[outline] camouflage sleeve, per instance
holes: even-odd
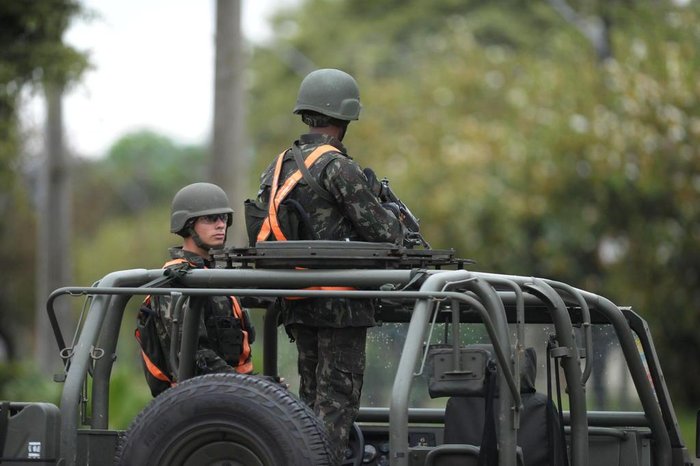
[[[265,170],[260,177],[260,184],[259,189],[257,193],[257,201],[265,204],[268,200],[270,187],[272,183],[275,165],[274,159],[273,161]]]
[[[380,201],[371,190],[367,180],[359,165],[349,158],[339,157],[328,164],[325,171],[324,182],[326,188],[335,198],[342,207],[344,215],[351,221],[363,240],[373,242],[385,242],[400,243],[402,239],[402,228],[398,219],[389,211],[382,206]]]
[[[169,352],[172,323],[172,319],[169,312],[170,308],[170,297],[156,295],[151,297],[150,303],[150,307],[155,314],[156,320],[156,327],[161,345],[165,352]]]

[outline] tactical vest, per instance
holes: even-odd
[[[268,239],[271,233],[276,241],[284,241],[288,239],[299,239],[297,238],[287,238],[280,225],[278,214],[278,210],[282,203],[303,176],[301,168],[292,173],[285,181],[283,185],[279,187],[279,180],[283,161],[286,150],[277,157],[269,199],[268,206],[267,216],[263,222],[257,235],[256,241],[264,241]],[[304,165],[307,170],[323,155],[328,152],[337,151],[336,148],[330,145],[323,145],[316,148],[304,161]]]
[[[282,224],[289,225],[289,221],[280,222],[280,208],[283,207],[283,202],[292,190],[302,178],[306,177],[311,189],[320,194],[319,190],[323,190],[315,181],[310,179],[309,169],[320,157],[329,152],[338,152],[337,148],[328,144],[317,146],[304,160],[302,169],[300,160],[297,160],[298,169],[293,172],[279,187],[279,181],[286,150],[279,154],[276,161],[267,209],[267,214],[253,232],[257,231],[256,242],[269,240],[271,234],[275,241],[282,241],[299,239],[291,227],[287,226],[287,235],[283,230]],[[351,290],[355,288],[350,287],[313,286],[304,289],[309,290]],[[290,296],[286,300],[296,300],[305,298]],[[325,193],[322,197],[331,196]],[[251,231],[248,235],[252,238]],[[303,168],[306,173],[302,172]]]
[[[250,344],[254,338],[254,331],[247,314],[242,308],[236,297],[213,297],[209,306],[203,310],[203,319],[210,348],[238,373],[250,373],[253,369]],[[152,309],[152,296],[147,296],[142,305],[135,335],[140,346],[148,383],[154,395],[177,382],[172,376],[173,371],[169,370],[169,342],[170,328],[159,315],[160,309]],[[178,264],[189,263],[185,258],[178,258],[166,263],[163,268],[171,267]],[[221,308],[231,309],[223,313],[216,313],[218,300],[225,300]]]

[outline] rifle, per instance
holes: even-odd
[[[386,208],[392,210],[407,231],[404,237],[404,245],[408,247],[419,246],[424,246],[427,250],[431,248],[420,232],[419,219],[413,215],[409,208],[398,198],[389,186],[389,180],[385,177],[379,182],[374,172],[369,168],[365,168],[364,172],[372,189]]]

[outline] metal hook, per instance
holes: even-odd
[[[73,354],[74,354],[73,347],[68,347],[64,348],[59,351],[59,355],[63,360],[67,360],[72,358]]]
[[[91,349],[90,354],[92,359],[96,360],[102,358],[104,355],[104,349],[92,346]]]

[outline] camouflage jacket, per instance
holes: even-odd
[[[235,297],[225,296],[199,297],[186,297],[182,309],[182,315],[195,306],[202,306],[198,337],[198,349],[195,356],[196,367],[195,374],[199,375],[208,373],[234,371],[247,374],[253,370],[250,346],[254,334],[251,326]],[[171,343],[171,332],[173,319],[170,296],[154,295],[147,299],[148,304],[157,317],[156,324],[159,339],[165,355],[169,355]],[[173,260],[166,263],[164,267],[176,267],[181,263],[186,262],[190,268],[206,268],[209,264],[202,257],[179,248],[170,248],[170,254]],[[180,341],[182,334],[182,325],[179,329]]]
[[[305,159],[316,148],[325,144],[331,145],[338,150],[325,153],[308,170],[319,185],[331,195],[333,203],[323,199],[302,178],[287,197],[300,203],[309,216],[312,233],[312,237],[302,239],[365,241],[372,242],[402,242],[402,227],[398,219],[381,205],[380,201],[372,191],[360,166],[347,155],[345,147],[337,139],[321,134],[303,134],[296,143]],[[308,300],[284,301],[284,323],[288,325],[296,323],[315,326],[339,327],[354,326],[370,326],[374,324],[374,314],[372,304],[365,300]],[[262,175],[258,200],[263,203],[268,202],[275,166],[274,160]],[[281,185],[297,168],[291,149],[285,155],[279,182]]]

